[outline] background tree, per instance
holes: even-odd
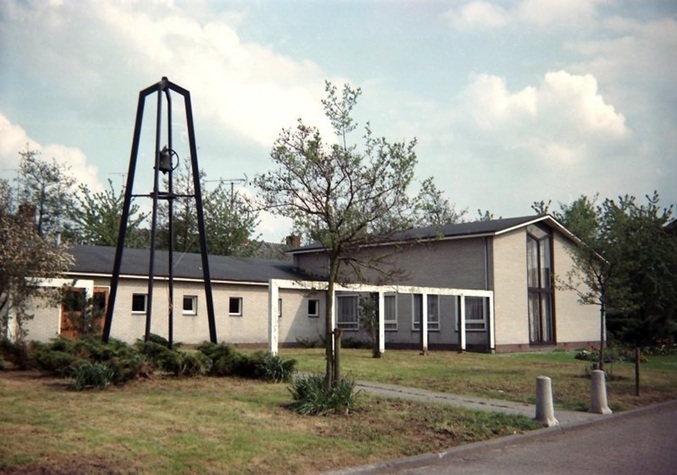
[[[432,177],[430,177],[423,182],[419,196],[416,203],[417,213],[417,219],[415,225],[419,227],[440,227],[449,224],[462,222],[467,212],[467,208],[459,211],[456,210],[454,203],[450,203],[444,196],[443,192],[437,188]]]
[[[531,206],[532,210],[538,214],[540,215],[544,214],[548,214],[552,201],[548,200],[547,204],[546,202],[542,200],[538,202],[534,201]]]
[[[255,229],[259,222],[258,212],[247,198],[233,189],[228,190],[222,181],[212,192],[207,191],[205,174],[201,170],[200,175],[208,252],[215,255],[228,255],[248,257],[256,255],[260,243],[256,240]],[[173,190],[175,194],[189,196],[174,199],[173,209],[174,250],[181,252],[199,252],[199,235],[195,200],[191,197],[194,193],[192,171],[189,161],[184,161],[173,173]],[[169,249],[168,210],[167,202],[163,201],[160,205],[158,219],[158,248]]]
[[[580,278],[586,285],[585,291],[579,290],[579,297],[582,303],[592,303],[600,306],[601,333],[600,368],[604,363],[604,351],[605,319],[608,311],[611,326],[621,340],[634,346],[636,354],[636,391],[639,395],[639,354],[642,347],[655,343],[657,338],[675,336],[675,309],[677,305],[677,244],[666,228],[672,217],[672,207],[662,209],[659,204],[659,194],[646,197],[646,204],[639,204],[634,196],[624,196],[614,200],[606,199],[596,207],[593,200],[583,196],[569,206],[564,206],[560,218],[565,226],[583,239],[583,245],[577,247],[573,254],[575,268],[568,281],[574,276]]]
[[[478,216],[477,221],[491,221],[495,219],[496,219],[493,213],[492,213],[488,210],[482,211],[484,210],[478,209],[477,212]]]
[[[39,235],[60,233],[67,225],[67,210],[73,206],[73,188],[76,182],[75,178],[71,176],[69,167],[58,163],[53,157],[51,161],[42,160],[38,152],[27,147],[24,151],[19,152],[20,157],[17,181],[17,189],[18,199],[22,205],[31,205],[35,211],[35,217],[36,229]]]
[[[259,221],[258,213],[250,200],[232,188],[229,191],[222,181],[217,188],[208,194],[204,204],[206,233],[208,246],[210,253],[218,255],[224,255],[250,257],[258,255],[260,244],[259,236],[255,234]]]
[[[41,234],[36,224],[35,209],[32,203],[17,206],[9,182],[0,179],[0,336],[6,338],[10,336],[10,316],[14,317],[18,332],[14,336],[18,341],[25,337],[26,332],[23,327],[24,322],[32,318],[30,303],[41,297],[58,297],[58,292],[51,294],[47,288],[38,285],[38,279],[56,277],[66,270],[74,262],[63,245],[58,244],[54,236],[46,233],[47,227],[43,227]]]
[[[329,81],[325,85],[326,98],[321,102],[336,135],[336,142],[325,142],[316,127],[305,125],[300,119],[295,128],[283,130],[274,144],[271,154],[275,170],[256,176],[254,182],[260,192],[260,200],[272,212],[293,219],[295,227],[308,242],[319,242],[324,248],[328,258],[327,311],[325,329],[326,353],[326,383],[330,388],[341,378],[333,346],[334,288],[340,277],[341,264],[379,268],[379,262],[357,262],[355,257],[363,246],[387,240],[397,232],[410,227],[416,222],[414,203],[408,194],[417,160],[414,150],[417,141],[391,143],[384,138],[375,138],[367,123],[361,148],[349,143],[348,137],[357,127],[351,115],[361,91],[346,84],[340,92]]]
[[[108,189],[98,193],[92,193],[86,184],[79,184],[78,192],[75,196],[75,203],[68,213],[70,224],[67,238],[74,243],[90,245],[116,246],[118,235],[124,199],[124,191],[116,192],[111,180],[108,180]],[[143,248],[148,245],[140,232],[141,225],[145,222],[148,214],[139,212],[138,204],[132,204],[130,208],[126,242],[127,247]]]

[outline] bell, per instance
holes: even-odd
[[[159,153],[159,170],[165,174],[172,171],[172,166],[171,153],[169,149],[165,146]]]

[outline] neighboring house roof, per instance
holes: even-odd
[[[214,281],[257,282],[266,282],[270,279],[295,279],[304,278],[289,261],[223,256],[209,256],[210,277]],[[116,247],[76,245],[69,249],[75,260],[74,266],[70,269],[69,274],[74,275],[99,275],[112,276]],[[195,279],[202,280],[203,276],[201,255],[193,253],[183,253],[174,251],[173,255],[174,265],[174,277],[180,279]],[[150,251],[146,249],[124,249],[121,270],[121,276],[147,276],[149,272]],[[168,277],[168,252],[156,250],[155,257],[154,274],[158,277]]]
[[[413,228],[394,235],[392,239],[381,244],[417,240],[439,239],[439,240],[501,235],[529,225],[542,222],[556,229],[570,239],[580,242],[575,236],[549,214],[497,219],[486,221],[467,222],[419,228]],[[317,252],[324,247],[319,243],[313,244],[290,250],[289,253]]]

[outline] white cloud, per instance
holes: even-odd
[[[100,21],[105,22],[119,35],[127,38],[126,48],[130,54],[143,56],[144,69],[149,72],[164,71],[174,83],[188,85],[193,94],[193,108],[209,122],[230,130],[260,145],[270,147],[282,127],[293,125],[298,116],[314,124],[327,124],[319,100],[322,96],[323,72],[310,61],[296,61],[258,44],[242,42],[231,22],[232,16],[224,15],[203,24],[179,8],[167,12],[155,11],[151,14],[138,11],[141,5],[125,6],[118,4],[106,4],[100,15]]]
[[[0,167],[2,171],[2,176],[10,179],[14,177],[19,163],[19,152],[25,150],[27,147],[40,153],[42,159],[49,160],[53,158],[59,163],[64,165],[70,169],[70,173],[80,183],[86,183],[92,191],[98,191],[102,189],[97,177],[98,170],[96,166],[89,164],[86,156],[80,149],[60,144],[48,144],[43,146],[31,138],[22,127],[12,124],[8,118],[0,112]]]
[[[452,9],[447,12],[446,16],[457,29],[488,28],[492,28],[501,27],[507,24],[510,19],[507,11],[503,8],[488,2],[479,0],[480,1],[472,1],[461,6],[457,9]]]
[[[574,141],[593,136],[602,137],[606,140],[621,137],[628,133],[624,116],[616,111],[599,93],[596,79],[590,75],[574,75],[564,71],[548,72],[538,86],[529,86],[513,93],[508,90],[504,79],[487,74],[477,75],[461,94],[461,103],[464,110],[474,121],[477,127],[481,129],[520,131],[525,136],[538,135],[545,136],[552,140]]]
[[[474,0],[448,10],[445,15],[454,27],[460,30],[501,28],[513,25],[532,26],[540,28],[563,28],[567,25],[576,25],[578,29],[583,25],[594,21],[598,4],[608,3],[608,0],[523,0],[515,4],[510,8],[505,8],[494,3],[481,0]]]

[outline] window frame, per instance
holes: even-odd
[[[457,300],[457,307],[455,328],[457,333],[459,331],[460,315],[461,310],[460,301],[461,298],[465,299],[481,299],[482,305],[482,320],[472,318],[468,320],[468,308],[470,307],[467,300],[465,302],[466,315],[465,322],[465,332],[486,332],[488,326],[489,308],[488,310],[489,301],[486,297],[480,296],[459,296]],[[471,325],[483,324],[481,328],[475,327],[468,327],[469,323]]]
[[[345,295],[336,295],[336,310],[335,314],[336,322],[336,327],[344,330],[345,331],[359,331],[359,321],[360,317],[359,308],[359,296],[356,294],[349,294]],[[355,321],[353,322],[340,321],[339,318],[341,316],[339,310],[342,309],[342,303],[340,306],[338,302],[343,300],[354,299]]]
[[[306,307],[307,311],[307,317],[310,318],[319,318],[320,316],[320,300],[318,299],[312,298],[308,298]],[[310,307],[311,303],[314,303],[315,307],[315,311],[316,312],[312,313]]]
[[[529,329],[529,341],[531,345],[547,345],[556,343],[557,339],[556,332],[555,296],[553,279],[554,273],[554,242],[552,230],[546,229],[537,225],[532,225],[527,228],[526,236],[527,270],[527,313]]]
[[[428,310],[427,332],[439,332],[441,327],[440,320],[440,296],[437,294],[426,294],[427,298],[426,298]],[[420,322],[422,316],[423,294],[414,293],[412,296],[412,331],[419,332],[421,327]],[[436,312],[431,312],[431,304],[432,300],[436,300]],[[417,306],[416,297],[420,297],[421,299],[420,305]],[[435,319],[430,319],[431,315],[434,315]],[[420,314],[417,321],[417,313],[420,312]]]
[[[132,298],[131,313],[135,315],[143,315],[147,314],[148,304],[148,293],[133,293]],[[139,297],[143,297],[143,310],[135,310],[135,299]]]
[[[185,316],[197,316],[198,312],[198,297],[195,295],[184,295],[182,302],[182,314]],[[191,308],[186,310],[186,303],[188,299],[191,303]]]
[[[238,317],[242,317],[243,315],[243,298],[238,296],[230,296],[229,299],[229,305],[228,314],[229,316]],[[237,302],[238,308],[236,312],[232,312],[232,306],[233,302]]]
[[[398,331],[398,301],[397,294],[384,294],[384,309],[383,313],[384,323],[384,331],[394,332]],[[393,312],[394,314],[392,319],[388,319],[386,301],[386,299],[390,299],[393,298]]]

